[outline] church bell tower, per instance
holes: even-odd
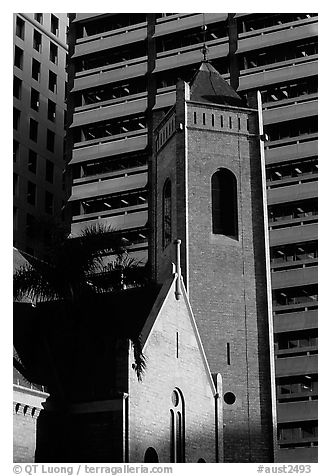
[[[249,107],[213,67],[208,61],[203,61],[191,83],[178,82],[175,105],[163,118],[154,131],[153,154],[149,170],[152,191],[150,218],[151,229],[150,258],[153,278],[161,284],[172,272],[171,263],[175,261],[173,240],[181,239],[181,258],[182,274],[211,371],[222,375],[224,408],[224,462],[273,462],[275,439],[275,405],[272,327],[270,304],[270,284],[265,202],[263,148],[257,101]]]

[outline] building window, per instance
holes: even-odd
[[[181,463],[185,462],[185,415],[184,400],[182,394],[179,389],[175,389],[172,393],[171,398],[170,421],[170,461],[173,463]]]
[[[145,453],[144,460],[145,463],[158,463],[159,461],[158,455],[156,451],[153,447],[149,447],[146,451]]]
[[[238,223],[237,200],[237,182],[233,173],[227,169],[222,168],[213,174],[211,182],[212,190],[212,232],[215,234],[221,234],[238,239]]]
[[[41,13],[35,13],[34,15],[34,19],[41,24],[43,23],[43,14]]]
[[[13,108],[13,126],[15,130],[18,130],[19,126],[20,118],[20,112],[17,108]]]
[[[171,243],[172,235],[172,228],[171,199],[171,180],[167,179],[164,186],[163,191],[163,246],[164,248]]]
[[[56,103],[49,99],[48,102],[48,119],[53,122],[55,121],[56,115]]]
[[[51,161],[47,160],[46,161],[46,172],[45,177],[48,182],[53,183],[54,169],[54,165]]]
[[[36,173],[37,163],[37,154],[35,151],[31,150],[29,150],[28,161],[28,170],[33,173],[35,174]]]
[[[58,60],[58,48],[55,44],[51,42],[50,45],[50,51],[49,58],[52,63],[57,64]]]
[[[49,76],[48,87],[51,92],[56,93],[57,85],[57,78],[56,74],[51,71],[49,71]]]
[[[308,285],[295,287],[277,289],[273,290],[273,305],[276,309],[277,306],[290,306],[299,304],[303,304],[307,307],[316,306],[318,302],[318,288],[317,284]]]
[[[317,395],[318,390],[318,386],[317,375],[304,375],[292,377],[282,377],[277,380],[277,395],[278,399],[286,400],[285,399],[284,397],[291,397],[292,401],[296,399],[303,399],[304,395],[308,398],[311,394]]]
[[[59,28],[59,20],[55,15],[51,14],[51,31],[54,35],[58,36]]]
[[[32,141],[37,142],[38,138],[38,122],[31,118],[30,121],[30,127],[29,136]]]
[[[236,399],[236,397],[234,393],[230,392],[226,392],[223,397],[225,403],[229,405],[233,405],[235,403]]]
[[[15,98],[20,99],[21,97],[22,85],[22,81],[18,78],[15,76],[14,75],[13,86],[13,94]]]
[[[24,54],[22,49],[16,46],[15,47],[15,52],[14,61],[14,65],[20,69],[23,69],[23,54]]]
[[[38,91],[32,88],[31,89],[30,106],[30,107],[36,111],[40,110],[39,109],[40,101],[40,95]]]
[[[17,17],[16,22],[16,36],[17,36],[23,40],[24,40],[25,24],[25,22],[19,17]]]
[[[13,142],[13,161],[16,162],[18,158],[19,154],[19,142],[14,139]]]
[[[33,39],[33,48],[40,53],[41,52],[42,42],[42,37],[40,33],[38,31],[34,30]]]
[[[47,130],[46,147],[50,152],[54,152],[55,137],[55,133],[48,129]]]
[[[36,199],[36,185],[33,183],[29,181],[28,180],[27,197],[27,202],[32,205],[35,205]]]
[[[41,66],[40,62],[33,58],[32,61],[32,78],[37,81],[39,82],[40,78],[40,72]]]
[[[53,212],[53,194],[47,191],[45,193],[45,212],[49,214],[52,214]]]

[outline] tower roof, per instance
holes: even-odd
[[[227,82],[223,78],[219,72],[207,61],[203,61],[190,84],[191,90],[191,100],[201,102],[235,106],[245,106],[245,102]]]

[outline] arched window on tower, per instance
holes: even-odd
[[[170,179],[167,179],[164,185],[163,192],[163,246],[164,248],[170,244],[172,239],[172,229],[171,198],[171,183]]]
[[[222,168],[213,174],[211,181],[212,195],[212,230],[213,234],[222,234],[233,238],[238,239],[238,221],[237,188],[237,181],[235,176],[229,169]]]
[[[184,400],[182,395],[179,389],[175,389],[172,393],[171,397],[170,422],[170,461],[174,463],[180,463],[185,462],[185,415]]]
[[[158,455],[156,451],[153,447],[148,447],[145,453],[144,460],[144,462],[149,463],[158,463],[159,461]]]

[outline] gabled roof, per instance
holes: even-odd
[[[13,269],[14,273],[20,268],[23,266],[29,265],[30,264],[27,258],[29,255],[21,251],[14,247],[13,250]]]
[[[219,72],[207,61],[203,61],[190,84],[191,93],[190,100],[199,102],[235,106],[245,106],[245,102],[227,82],[223,78]]]

